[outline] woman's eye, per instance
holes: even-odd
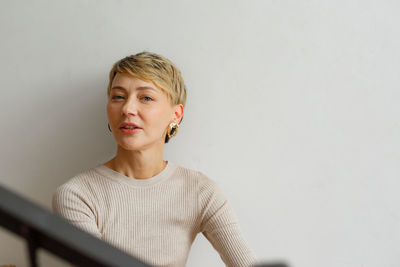
[[[123,98],[123,96],[117,95],[115,96],[113,96],[112,99],[118,99],[120,98],[118,97]]]
[[[147,101],[151,101],[153,99],[151,97],[145,96],[141,98],[146,101],[147,103]]]

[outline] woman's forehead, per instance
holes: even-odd
[[[155,91],[163,91],[151,81],[148,81],[141,79],[138,78],[126,73],[117,73],[113,80],[111,88],[111,90],[116,89],[127,90],[140,89],[142,90],[147,89],[151,89]]]

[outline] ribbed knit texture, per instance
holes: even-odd
[[[63,217],[71,223],[130,254],[154,266],[167,266],[176,267],[185,266],[191,246],[197,234],[201,232],[218,252],[221,258],[227,266],[251,266],[257,263],[254,254],[241,234],[237,219],[229,203],[217,184],[201,172],[188,169],[168,162],[167,166],[156,176],[146,179],[137,179],[128,177],[101,164],[96,166],[73,177],[57,188],[53,196],[52,208],[55,213]]]

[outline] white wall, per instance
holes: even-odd
[[[184,120],[178,136],[167,145],[165,158],[189,168],[201,170],[219,183],[232,203],[240,221],[242,231],[259,258],[266,261],[283,259],[295,267],[385,266],[390,267],[400,266],[400,198],[398,193],[400,186],[400,106],[399,1],[286,1],[91,1],[0,1],[1,145],[1,183],[50,209],[54,189],[77,173],[111,158],[115,152],[116,144],[108,131],[105,111],[107,74],[113,63],[122,57],[145,50],[162,54],[176,63],[181,69],[188,88],[188,101]],[[27,266],[24,241],[0,228],[0,263],[13,263],[19,266]],[[188,266],[223,266],[222,261],[205,238],[199,235],[192,247]],[[67,266],[56,258],[42,252],[43,266]]]

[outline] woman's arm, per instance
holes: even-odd
[[[57,189],[53,195],[52,200],[52,206],[53,212],[57,214],[65,219],[70,223],[91,234],[101,239],[102,235],[97,226],[95,210],[93,204],[90,200],[89,196],[83,192],[81,188],[72,184],[65,184],[57,188]]]
[[[258,263],[253,252],[249,247],[241,232],[237,219],[227,199],[218,186],[214,181],[209,180],[207,184],[204,186],[200,195],[200,204],[202,208],[202,216],[200,230],[218,252],[221,258],[228,267],[239,267],[252,266]]]

